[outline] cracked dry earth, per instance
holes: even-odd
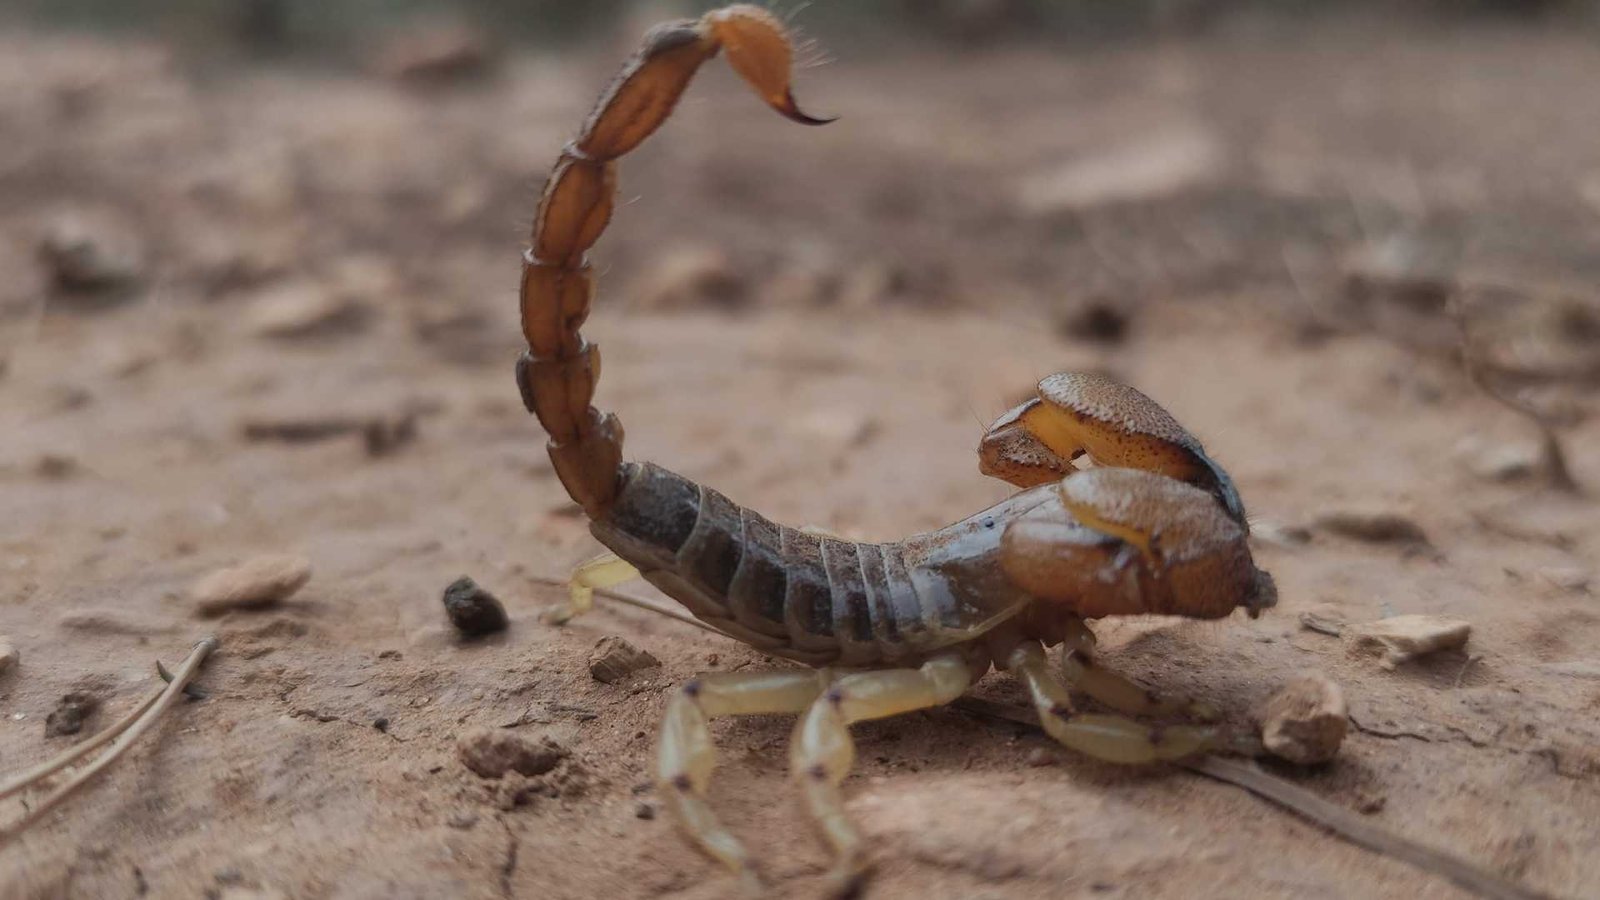
[[[607,607],[560,630],[536,620],[559,592],[540,583],[597,551],[553,476],[512,383],[517,240],[543,170],[612,62],[525,60],[474,93],[420,97],[354,76],[257,74],[201,88],[156,47],[6,36],[6,117],[39,126],[4,153],[2,227],[23,248],[57,207],[87,207],[142,222],[154,282],[120,306],[25,305],[44,290],[32,255],[11,249],[7,357],[0,393],[0,627],[22,659],[0,677],[0,758],[9,772],[66,746],[43,722],[64,693],[94,693],[99,728],[155,688],[154,659],[172,663],[208,631],[223,642],[199,680],[209,699],[179,705],[126,759],[0,856],[0,897],[727,897],[735,885],[679,838],[649,788],[653,733],[668,690],[694,673],[767,666],[753,651],[643,612]],[[1287,231],[1330,256],[1350,246],[1348,196],[1320,194],[1314,175],[1381,156],[1409,138],[1329,126],[1328,164],[1287,188],[1236,157],[1305,164],[1316,126],[1353,90],[1411,70],[1441,73],[1462,95],[1489,90],[1551,134],[1513,214],[1581,243],[1596,227],[1549,186],[1581,164],[1582,114],[1544,123],[1537,98],[1600,73],[1600,61],[1562,35],[1518,32],[1396,45],[1383,53],[1337,33],[1302,58],[1223,41],[1097,52],[1067,63],[1041,56],[841,62],[808,86],[847,117],[820,137],[778,130],[727,80],[709,79],[624,179],[637,196],[598,251],[609,271],[588,331],[607,351],[600,401],[624,419],[631,456],[664,463],[780,520],[880,539],[935,527],[1000,499],[1007,487],[978,476],[972,450],[983,426],[1049,371],[1110,370],[1166,404],[1231,471],[1264,535],[1257,559],[1278,578],[1282,605],[1256,622],[1108,621],[1099,627],[1107,663],[1151,686],[1212,701],[1241,729],[1250,707],[1303,669],[1320,669],[1344,685],[1355,726],[1334,765],[1281,774],[1392,829],[1563,898],[1593,897],[1600,882],[1600,604],[1582,577],[1600,550],[1595,501],[1482,475],[1471,447],[1532,448],[1528,424],[1475,388],[1451,357],[1374,328],[1346,327],[1330,280],[1322,325],[1308,330],[1294,286],[1252,273]],[[1447,882],[1347,845],[1235,789],[1174,770],[1128,771],[1076,758],[1021,727],[939,709],[857,727],[859,762],[845,790],[878,862],[873,898],[1461,897]],[[1236,163],[1218,182],[1044,225],[994,199],[1023,164],[1180,118],[1204,125]],[[816,896],[826,860],[785,782],[788,720],[758,717],[715,725],[723,759],[712,798],[784,896]],[[1472,622],[1469,647],[1388,670],[1299,622],[1308,610],[1353,623],[1401,613],[1440,613]],[[748,297],[738,311],[657,308],[644,301],[661,244],[692,230],[727,248]],[[202,575],[264,553],[298,553],[312,562],[310,583],[277,608],[199,620],[187,592]],[[780,303],[765,291],[819,265],[847,271],[868,246],[940,299],[936,310],[901,297],[855,306]],[[1047,283],[1086,292],[1073,265],[1133,294],[1131,338],[1110,346],[1057,334]],[[474,727],[506,728],[569,751],[549,773],[484,780],[459,762],[456,738]],[[250,313],[286,286],[360,296],[364,315],[300,336],[263,337]],[[1422,527],[1430,546],[1365,543],[1312,528],[1308,543],[1282,539],[1330,510],[1396,511]],[[462,644],[445,623],[440,592],[465,573],[507,602],[510,630]],[[282,442],[259,424],[379,418],[414,412],[416,435],[371,456],[353,433]],[[587,654],[605,635],[621,635],[662,662],[613,685],[590,678]],[[1470,114],[1400,92],[1366,97],[1356,125]],[[1600,420],[1563,432],[1579,480],[1600,486]],[[1455,151],[1495,199],[1504,158],[1488,137]],[[1162,223],[1241,217],[1206,256]],[[1409,145],[1424,184],[1444,170],[1433,120]],[[1515,84],[1482,81],[1474,60],[1531,60]],[[1025,104],[1013,87],[1055,67],[1065,85]],[[1261,110],[1263,85],[1280,73],[1297,101]],[[1014,265],[1030,243],[1064,247],[1031,267]],[[1016,686],[991,676],[976,691],[1016,703]],[[1167,269],[1140,263],[1179,242],[1189,250]],[[91,100],[67,122],[55,105],[67,90]],[[1007,116],[1026,125],[1002,140],[989,131]],[[1075,113],[1040,121],[1037,102]]]

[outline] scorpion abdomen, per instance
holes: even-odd
[[[946,644],[953,622],[949,599],[942,591],[919,590],[903,544],[853,542],[777,524],[720,493],[651,463],[625,465],[617,501],[591,528],[600,541],[639,570],[646,579],[712,626],[763,651],[812,664],[870,665],[916,658],[933,643]]]

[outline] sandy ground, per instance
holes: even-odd
[[[1596,256],[1600,54],[1589,37],[1540,31],[1436,30],[1390,34],[1361,23],[1059,52],[863,55],[803,74],[802,94],[839,124],[804,132],[769,117],[721,72],[708,75],[663,135],[624,168],[629,203],[597,255],[606,274],[589,334],[607,350],[601,404],[623,416],[633,458],[659,460],[781,520],[882,539],[942,525],[1006,495],[974,470],[981,427],[1049,372],[1080,367],[1114,372],[1160,400],[1231,470],[1261,531],[1277,535],[1339,509],[1395,511],[1424,529],[1429,548],[1363,543],[1312,528],[1309,544],[1258,541],[1256,558],[1278,578],[1283,603],[1257,622],[1107,621],[1099,627],[1109,663],[1149,685],[1215,702],[1243,729],[1249,708],[1301,669],[1321,669],[1345,686],[1355,727],[1334,765],[1279,772],[1343,806],[1557,897],[1600,897],[1600,608],[1588,585],[1600,543],[1600,421],[1562,430],[1585,498],[1485,472],[1533,452],[1538,434],[1466,378],[1437,304],[1356,304],[1339,284],[1350,259],[1396,232],[1451,248],[1449,265],[1423,281],[1493,293],[1513,324],[1558,301],[1592,315]],[[43,723],[69,690],[97,697],[99,728],[156,688],[153,660],[175,661],[206,632],[223,640],[200,680],[210,699],[182,705],[97,784],[0,853],[0,895],[11,897],[726,897],[734,885],[658,816],[647,765],[666,692],[693,673],[768,665],[751,650],[641,612],[606,608],[559,631],[537,621],[559,592],[541,585],[598,549],[558,486],[514,388],[516,254],[542,172],[613,66],[616,54],[514,59],[489,83],[420,93],[356,75],[190,70],[156,47],[12,33],[0,37],[0,240],[5,368],[0,388],[0,627],[22,659],[0,677],[0,758],[9,772],[70,744]],[[1174,770],[1130,772],[1076,758],[1023,728],[944,709],[858,727],[859,761],[846,793],[879,861],[871,897],[1454,897],[1446,882],[1353,848],[1236,790]],[[816,896],[826,860],[785,782],[788,721],[763,718],[717,724],[723,762],[713,799],[785,896]],[[1470,647],[1389,671],[1298,622],[1312,608],[1349,621],[1431,612],[1472,622]],[[90,302],[52,290],[33,250],[63,214],[132,253],[140,285],[119,302]],[[266,552],[308,557],[312,581],[278,609],[198,619],[188,589],[203,574]],[[1592,402],[1595,338],[1578,317],[1555,345],[1537,328],[1491,334],[1487,345],[1525,385]],[[553,738],[572,754],[548,776],[483,780],[456,759],[457,736],[480,725]],[[440,591],[466,573],[504,599],[513,621],[505,634],[462,644],[444,621]],[[416,438],[374,457],[356,434],[290,442],[249,436],[266,426],[415,416]],[[591,679],[585,659],[602,635],[624,635],[663,663],[617,685]],[[1089,341],[1062,327],[1088,301],[1110,302],[1131,324],[1123,342]],[[1016,686],[993,675],[977,692],[1017,702]]]

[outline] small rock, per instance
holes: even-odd
[[[497,55],[494,45],[488,35],[478,29],[463,25],[435,24],[415,27],[392,38],[379,55],[376,67],[384,76],[412,87],[443,87],[482,80],[493,72]]]
[[[851,410],[823,407],[801,414],[792,421],[792,429],[811,445],[824,447],[837,451],[861,448],[871,443],[881,430],[881,426],[877,420],[869,415]]]
[[[272,607],[292,595],[307,583],[311,575],[311,563],[303,557],[284,555],[269,555],[255,558],[235,568],[219,570],[206,576],[193,586],[192,595],[198,614],[205,617],[218,616],[233,610],[260,610]]]
[[[656,814],[656,810],[654,805],[648,802],[641,802],[636,806],[635,813],[636,818],[643,820],[653,820]]]
[[[1227,163],[1226,149],[1211,132],[1193,127],[1174,127],[1119,147],[1115,147],[1035,173],[1023,179],[1017,186],[1016,201],[1021,210],[1032,215],[1053,215],[1078,212],[1126,202],[1148,202],[1214,183],[1223,173]]]
[[[319,285],[307,282],[286,284],[269,290],[258,296],[245,316],[246,327],[253,335],[273,339],[292,339],[358,331],[366,322],[368,309],[351,297],[335,293]]]
[[[1131,322],[1131,316],[1125,307],[1102,299],[1094,299],[1073,306],[1062,312],[1057,320],[1058,331],[1065,337],[1093,343],[1113,345],[1122,343],[1127,337]]]
[[[1322,514],[1315,521],[1316,527],[1329,533],[1372,543],[1390,543],[1428,545],[1429,541],[1421,527],[1408,517],[1390,512],[1353,510],[1337,510]]]
[[[570,753],[564,746],[547,737],[537,739],[515,732],[501,729],[477,728],[463,735],[458,742],[457,753],[464,765],[481,777],[498,779],[508,772],[515,772],[527,776],[543,775],[554,769]]]
[[[10,639],[0,634],[0,676],[20,662],[20,654]]]
[[[1381,664],[1383,668],[1391,670],[1402,663],[1436,651],[1462,648],[1467,643],[1471,629],[1470,623],[1462,620],[1430,615],[1402,615],[1347,627],[1346,633],[1352,640],[1352,650],[1381,650],[1385,654]]]
[[[65,480],[73,477],[81,471],[81,466],[75,458],[63,454],[50,453],[42,455],[35,463],[34,468],[35,474],[42,478],[50,480]]]
[[[507,615],[499,600],[466,575],[448,585],[443,594],[443,603],[449,619],[460,634],[466,637],[477,637],[504,630],[510,624]]]
[[[1319,672],[1307,672],[1291,681],[1255,710],[1254,717],[1260,726],[1263,745],[1274,756],[1302,765],[1325,763],[1335,756],[1348,730],[1348,712],[1342,690],[1336,682]]]
[[[455,813],[450,816],[446,823],[449,827],[461,830],[468,830],[474,827],[480,819],[476,813],[469,811],[461,811]]]
[[[1319,633],[1339,638],[1346,626],[1345,618],[1333,607],[1326,605],[1321,605],[1300,613],[1299,622],[1302,628]]]
[[[1416,312],[1435,313],[1443,311],[1458,283],[1456,251],[1444,242],[1409,233],[1397,233],[1360,247],[1346,259],[1343,267],[1345,295],[1357,303],[1385,303]]]
[[[615,683],[642,669],[659,666],[660,662],[653,655],[634,646],[622,638],[615,636],[605,636],[598,641],[589,658],[589,670],[596,680],[606,683]]]
[[[1538,447],[1513,445],[1484,448],[1467,461],[1473,475],[1486,480],[1506,483],[1530,480],[1538,474],[1543,459]]]
[[[45,733],[47,737],[78,734],[85,723],[100,706],[97,698],[85,692],[72,692],[63,696],[56,707],[46,718]]]
[[[1265,520],[1251,522],[1249,536],[1252,541],[1256,541],[1283,549],[1296,549],[1306,545],[1313,539],[1310,530],[1304,527],[1284,524]]]
[[[132,233],[112,227],[109,223],[74,216],[63,218],[51,224],[39,245],[39,256],[47,268],[53,284],[59,291],[79,295],[116,293],[136,286],[141,280],[144,268],[143,253]]]
[[[1026,754],[1025,759],[1026,764],[1031,767],[1044,767],[1056,765],[1059,761],[1059,755],[1046,748],[1042,747],[1034,747]]]
[[[1378,793],[1364,791],[1357,795],[1355,807],[1357,811],[1365,815],[1372,815],[1382,811],[1386,806],[1386,797]]]
[[[172,627],[164,624],[152,624],[115,609],[90,607],[71,611],[62,614],[57,621],[60,626],[71,630],[102,634],[130,636],[141,636],[172,631]]]
[[[376,458],[389,455],[416,439],[418,415],[413,411],[406,411],[392,418],[374,418],[365,423],[362,428],[363,443],[367,456]]]
[[[635,287],[632,295],[640,308],[659,311],[698,308],[707,306],[730,308],[740,305],[745,298],[746,286],[725,252],[712,248],[681,248],[664,253],[657,259]]]
[[[1585,593],[1589,591],[1594,577],[1593,571],[1583,567],[1574,566],[1568,567],[1563,566],[1540,569],[1536,575],[1561,590],[1577,593]]]

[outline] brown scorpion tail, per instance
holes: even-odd
[[[780,21],[761,7],[740,4],[709,12],[700,19],[669,23],[655,28],[605,92],[576,139],[566,145],[546,185],[533,226],[531,248],[525,253],[520,295],[522,328],[529,348],[517,361],[516,377],[525,404],[549,434],[548,450],[555,470],[570,496],[594,519],[603,515],[619,492],[623,430],[617,418],[590,405],[600,372],[599,348],[580,337],[579,329],[589,313],[595,278],[586,254],[610,222],[616,191],[616,160],[638,146],[665,121],[701,64],[724,49],[732,66],[769,105],[790,119],[807,124],[826,123],[800,112],[789,89],[793,47]]]

